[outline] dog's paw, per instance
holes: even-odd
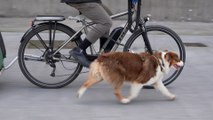
[[[80,99],[83,95],[86,90],[86,89],[87,88],[84,87],[80,88],[77,94],[77,98],[79,98]]]
[[[172,95],[169,96],[169,98],[172,102],[173,101],[176,99],[176,96],[172,94]]]
[[[131,100],[127,98],[123,98],[121,101],[121,103],[126,104],[130,102]]]
[[[76,96],[79,100],[80,99],[82,95],[81,96],[78,92]]]

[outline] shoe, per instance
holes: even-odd
[[[76,47],[74,48],[69,52],[71,56],[73,56],[79,63],[85,67],[88,67],[88,69],[91,62],[86,58],[86,54],[85,51],[78,47]]]

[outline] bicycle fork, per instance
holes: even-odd
[[[150,42],[149,42],[149,38],[148,39],[147,30],[146,30],[145,23],[147,22],[145,21],[143,24],[142,23],[139,24],[139,28],[142,31],[142,36],[146,47],[146,50],[152,55],[153,54],[153,51]],[[144,25],[143,25],[144,24]]]

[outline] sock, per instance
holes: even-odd
[[[89,40],[85,38],[85,40],[78,46],[82,49],[85,50],[92,44]]]

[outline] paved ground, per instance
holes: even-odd
[[[110,86],[105,83],[99,84],[88,90],[81,100],[76,99],[76,93],[80,86],[86,78],[86,74],[81,74],[73,83],[66,87],[59,89],[42,89],[35,86],[29,82],[27,80],[21,73],[17,63],[0,76],[0,116],[1,120],[72,120],[122,120],[144,119],[153,120],[213,120],[213,86],[213,80],[211,74],[212,74],[213,60],[213,23],[187,23],[183,22],[179,23],[169,22],[151,22],[166,25],[172,28],[179,33],[183,41],[193,43],[198,42],[207,45],[207,47],[186,47],[187,55],[187,61],[184,70],[178,79],[168,87],[172,93],[177,94],[177,99],[174,101],[169,101],[158,92],[151,89],[143,89],[137,99],[128,105],[122,105],[116,101]],[[7,49],[7,57],[4,64],[8,64],[11,59],[16,56],[20,39],[24,31],[28,28],[27,25],[28,18],[24,19],[19,18],[17,19],[12,18],[8,19],[4,19],[0,18],[0,30],[3,31],[3,35]],[[123,88],[124,94],[128,94],[128,85]],[[117,20],[116,24],[120,24],[122,22]]]

